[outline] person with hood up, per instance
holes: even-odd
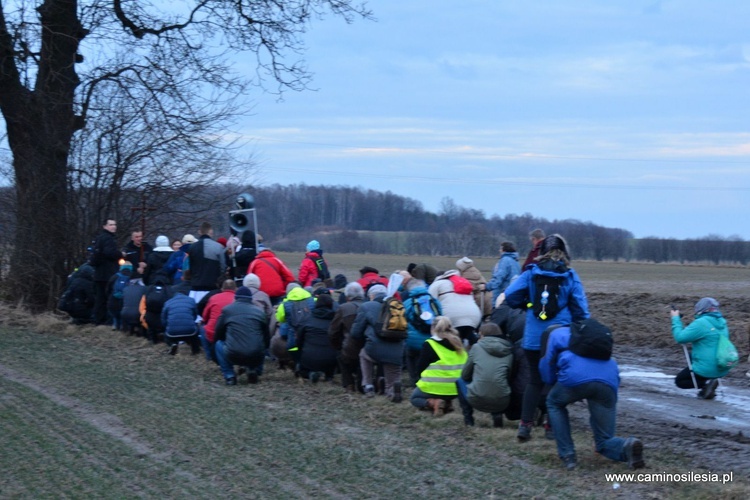
[[[473,260],[466,256],[456,261],[456,268],[462,277],[468,280],[472,285],[472,292],[474,300],[482,313],[483,318],[487,317],[492,314],[493,304],[491,292],[486,290],[487,280],[475,265]]]
[[[489,282],[485,285],[485,289],[492,292],[492,304],[494,306],[500,294],[504,292],[511,282],[521,274],[521,268],[518,262],[518,255],[515,245],[511,242],[502,242],[500,248],[501,256],[494,268],[492,277]]]
[[[711,399],[715,397],[720,378],[724,377],[729,371],[729,367],[718,367],[716,354],[720,336],[730,337],[726,321],[719,310],[719,303],[716,299],[709,297],[703,297],[694,306],[695,320],[686,327],[683,326],[679,310],[671,310],[671,317],[672,333],[676,342],[683,344],[692,343],[692,350],[690,355],[693,375],[688,367],[684,368],[675,378],[675,384],[682,389],[699,389],[698,397],[704,399]]]
[[[279,304],[285,297],[287,286],[295,281],[294,275],[284,263],[269,249],[264,247],[250,264],[247,270],[248,275],[250,273],[256,274],[260,279],[261,283],[261,290],[269,296],[273,305]]]
[[[436,278],[428,289],[430,295],[440,302],[442,307],[442,314],[450,319],[453,327],[458,331],[461,338],[471,344],[476,343],[476,329],[482,320],[482,313],[473,298],[471,284],[466,280],[460,277],[459,271],[452,269],[445,272]]]
[[[243,366],[247,375],[249,384],[256,384],[263,371],[265,352],[269,345],[270,339],[268,322],[262,310],[252,303],[252,293],[249,288],[242,286],[235,291],[235,302],[224,307],[216,325],[215,334],[215,351],[220,368],[225,380],[226,385],[237,385],[237,376],[234,370],[234,364]]]
[[[72,324],[85,324],[90,322],[95,300],[94,289],[94,267],[87,263],[84,263],[72,274],[69,280],[70,282],[60,299],[58,307],[61,311],[67,312],[70,316]]]
[[[146,266],[143,277],[144,284],[148,286],[152,284],[155,274],[164,268],[174,251],[170,245],[168,237],[164,235],[161,235],[156,238],[156,246],[147,257]]]
[[[503,427],[503,413],[510,403],[511,393],[510,381],[512,374],[513,361],[512,346],[504,335],[499,326],[494,323],[484,323],[479,330],[480,338],[470,351],[468,359],[461,372],[461,377],[456,383],[458,391],[458,398],[464,417],[464,423],[468,426],[474,426],[473,409],[492,414],[493,427]]]
[[[313,383],[317,383],[322,376],[327,381],[332,381],[337,367],[337,353],[330,341],[328,334],[329,329],[334,316],[333,300],[330,294],[319,294],[310,316],[300,327],[297,337],[297,344],[300,350],[300,376],[307,378]]]
[[[327,264],[323,256],[323,251],[318,240],[312,240],[307,244],[305,257],[302,261],[299,268],[298,279],[302,287],[312,286],[313,280],[318,279],[324,281],[329,279],[330,275]]]
[[[380,316],[387,293],[387,288],[379,283],[370,287],[367,293],[369,300],[360,306],[351,329],[350,337],[356,341],[364,340],[365,344],[359,354],[362,376],[362,382],[365,396],[372,397],[376,394],[373,382],[373,375],[376,364],[381,364],[383,371],[385,388],[384,393],[392,402],[397,403],[402,402],[402,394],[401,379],[404,341],[385,340],[377,335],[376,330],[379,326]]]
[[[502,296],[509,307],[517,309],[526,309],[526,317],[522,346],[528,362],[528,382],[524,391],[521,420],[517,437],[522,442],[530,440],[535,411],[542,398],[544,384],[539,371],[539,365],[542,333],[552,325],[566,325],[589,318],[588,302],[583,286],[575,270],[570,267],[570,257],[567,244],[560,234],[552,234],[543,241],[538,259],[532,264],[507,288]]]
[[[419,321],[418,317],[422,312],[417,304],[420,298],[426,295],[425,299],[431,298],[426,284],[423,280],[412,277],[408,271],[400,271],[399,274],[404,278],[399,288],[404,308],[404,314],[407,320],[407,338],[405,344],[405,359],[411,385],[415,387],[420,375],[417,366],[421,353],[423,344],[431,335],[431,323],[434,317],[442,315],[442,307],[439,301],[433,301],[436,307],[436,311],[430,311],[433,317],[429,318],[429,322]]]
[[[281,338],[287,341],[287,349],[296,366],[299,364],[299,350],[296,339],[297,333],[305,322],[310,316],[315,303],[314,299],[310,292],[301,287],[297,282],[292,282],[287,287],[287,291],[286,296],[281,304],[277,307],[275,316]]]

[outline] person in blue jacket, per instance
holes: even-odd
[[[485,290],[492,291],[492,304],[494,305],[500,294],[505,291],[512,281],[518,277],[521,273],[521,268],[518,261],[518,255],[514,243],[510,242],[503,242],[500,247],[501,255],[493,270],[492,278],[485,284]]]
[[[577,464],[575,449],[571,434],[567,406],[578,401],[586,400],[590,417],[590,425],[593,432],[596,451],[607,458],[617,461],[627,462],[630,467],[635,469],[644,467],[642,442],[635,437],[623,438],[615,436],[617,394],[620,380],[618,366],[614,358],[606,360],[594,359],[577,355],[568,349],[570,334],[570,326],[560,326],[551,331],[546,344],[542,349],[543,356],[539,364],[539,369],[543,382],[553,385],[547,397],[547,409],[557,445],[558,454],[568,470],[574,469]],[[598,321],[588,320],[587,328],[594,328]]]
[[[524,391],[519,429],[517,437],[522,442],[530,439],[536,409],[542,399],[544,384],[540,377],[538,368],[540,356],[540,341],[543,331],[552,325],[568,325],[575,321],[580,321],[589,318],[588,304],[583,286],[575,270],[569,267],[570,259],[566,241],[558,234],[552,234],[543,240],[539,257],[505,290],[504,301],[512,308],[526,308],[526,319],[522,344],[523,351],[528,363],[528,383]],[[549,286],[550,294],[545,298],[543,294],[546,290],[548,285],[542,290],[541,282],[557,283]]]
[[[193,355],[197,354],[200,350],[197,327],[196,328],[197,309],[195,301],[183,293],[176,293],[173,297],[166,301],[161,312],[161,321],[164,328],[164,338],[169,347],[168,353],[172,356],[176,354],[180,342],[188,343],[191,347],[191,351]]]
[[[724,377],[729,371],[728,367],[720,368],[716,361],[716,353],[720,335],[729,336],[729,331],[725,320],[719,310],[719,303],[716,299],[709,297],[704,297],[697,302],[694,309],[695,313],[695,320],[684,329],[679,310],[671,310],[671,322],[673,338],[680,344],[692,343],[691,362],[693,372],[695,379],[695,386],[689,367],[684,368],[675,378],[675,384],[681,389],[699,389],[698,397],[705,399],[714,399],[720,378]]]

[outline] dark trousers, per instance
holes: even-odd
[[[107,297],[106,291],[107,281],[94,281],[94,305],[92,313],[92,322],[96,325],[100,325],[108,322]]]
[[[340,369],[341,375],[342,387],[347,388],[352,387],[358,390],[361,390],[360,380],[361,382],[361,371],[359,359],[353,360],[343,357],[340,353],[338,356],[338,364]]]
[[[545,385],[541,378],[541,375],[539,371],[540,351],[527,350],[523,349],[527,360],[527,368],[529,373],[527,385],[524,392],[521,415],[521,420],[526,423],[533,422],[536,411],[543,399],[543,395],[545,391]]]
[[[696,388],[693,382],[691,375],[690,369],[687,367],[680,371],[675,378],[675,382],[676,386],[682,389],[691,389]],[[709,379],[695,373],[695,380],[697,384],[697,389],[702,389],[705,384]]]

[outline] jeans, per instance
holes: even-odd
[[[589,421],[594,437],[596,451],[606,457],[616,461],[627,461],[627,457],[624,451],[625,438],[615,437],[617,393],[613,388],[603,382],[590,382],[572,387],[567,387],[558,383],[553,386],[547,397],[547,407],[549,419],[555,436],[559,457],[563,458],[571,456],[575,457],[575,449],[571,434],[567,405],[586,399],[590,416]]]
[[[410,398],[410,403],[415,407],[421,409],[427,407],[427,399],[441,399],[446,401],[446,405],[455,398],[452,396],[436,395],[424,392],[416,386]]]
[[[229,354],[226,349],[225,342],[221,340],[216,341],[214,346],[216,358],[222,373],[225,379],[236,377],[234,370],[234,360],[230,359]],[[263,353],[253,362],[249,359],[242,363],[248,371],[254,371],[259,375],[263,373],[264,358]]]
[[[199,327],[199,338],[202,346],[204,350],[207,361],[212,361],[218,363],[215,351],[215,344],[209,341],[206,337],[205,330],[203,327]]]

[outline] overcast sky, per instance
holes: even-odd
[[[350,25],[332,17],[312,25],[306,37],[306,59],[318,91],[287,93],[282,103],[270,95],[257,97],[254,114],[244,122],[241,131],[262,166],[262,183],[346,185],[392,192],[419,200],[427,210],[439,211],[441,199],[449,195],[460,206],[483,210],[487,216],[526,213],[550,219],[575,219],[628,230],[639,236],[690,238],[713,234],[750,240],[750,226],[746,224],[750,195],[750,13],[749,2],[547,0],[543,1],[473,0],[388,0],[369,3],[378,21],[358,21]]]

